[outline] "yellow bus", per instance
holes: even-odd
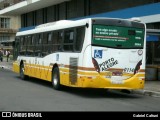
[[[53,88],[58,90],[63,86],[86,88],[93,88],[116,89],[125,89],[129,90],[134,89],[143,89],[145,80],[145,72],[146,32],[146,27],[143,23],[131,19],[107,18],[84,18],[86,19],[74,20],[63,20],[40,25],[32,29],[24,31],[19,31],[16,35],[14,50],[14,52],[17,57],[13,64],[13,71],[20,74],[21,79],[26,79],[27,76],[37,78],[51,82],[53,84]]]

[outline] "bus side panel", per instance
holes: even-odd
[[[30,74],[29,74],[31,70],[29,67],[29,64],[25,62],[24,65],[24,70],[25,68],[24,73],[24,74],[30,76]]]
[[[71,85],[69,83],[69,70],[64,68],[60,68],[62,67],[58,68],[60,69],[60,84],[67,86]]]
[[[20,73],[20,67],[18,62],[16,61],[14,62],[13,63],[13,71],[17,73]]]
[[[49,67],[47,66],[37,65],[26,63],[25,64],[25,75],[29,75],[28,76],[40,79],[44,80],[51,81],[51,71]],[[17,67],[16,64],[14,68],[15,70],[13,71],[17,71],[17,70],[19,67],[19,65],[17,69]]]
[[[82,75],[82,72],[79,72],[77,71],[78,72],[77,75],[77,77],[73,80],[76,81],[76,82],[71,81],[71,76],[72,72],[71,74],[70,71],[68,67],[64,67],[66,68],[60,68],[60,83],[63,85],[73,87],[83,87],[83,79],[84,81],[83,77],[80,76],[83,76],[85,74]]]
[[[30,71],[29,75],[33,77],[36,77],[34,75],[36,74],[34,72],[35,68],[33,64],[30,64],[30,69],[29,67]]]
[[[46,80],[51,82],[51,81],[52,77],[51,79],[52,75],[52,69],[50,67],[46,66],[41,66],[41,79]]]

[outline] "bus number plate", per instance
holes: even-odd
[[[121,80],[111,80],[111,83],[114,84],[123,84],[123,81]]]

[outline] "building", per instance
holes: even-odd
[[[0,48],[4,50],[4,51],[8,49],[9,50],[12,52],[12,44],[15,39],[15,35],[18,30],[18,29],[20,26],[20,24],[18,24],[20,20],[21,19],[15,16],[0,16]]]
[[[20,19],[21,21],[20,16],[3,15],[0,15],[0,49],[3,49],[4,50],[4,54],[6,50],[10,50],[12,53],[13,46],[12,48],[12,44],[15,39],[15,35],[18,30],[19,29],[21,25],[20,22],[21,24]],[[7,7],[5,3],[3,2],[5,1],[0,0],[0,8],[3,9],[6,7]]]
[[[160,0],[136,0],[138,1],[132,0],[0,0],[2,4],[0,6],[1,6],[0,15],[20,16],[21,20],[21,25],[20,30],[23,30],[30,29],[35,26],[41,24],[60,20],[67,19],[80,19],[86,17],[98,17],[96,16],[104,17],[125,18],[139,17],[141,20],[147,24],[147,63],[150,64],[160,64],[160,54],[158,53],[160,50]]]

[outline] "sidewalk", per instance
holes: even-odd
[[[12,63],[13,61],[9,59],[7,63],[6,57],[5,59],[4,57],[3,62],[0,61],[0,68],[12,70]]]
[[[134,94],[148,95],[146,96],[160,97],[160,80],[146,80],[145,82],[145,86],[143,90],[134,90],[130,92]],[[8,61],[10,62],[6,62],[6,59],[4,59],[3,62],[0,62],[0,69],[5,69],[12,70],[12,62],[14,61],[10,60]]]
[[[160,80],[146,80],[145,82],[145,86],[143,90],[133,90],[132,93],[139,94],[143,95],[156,97],[160,97]]]

